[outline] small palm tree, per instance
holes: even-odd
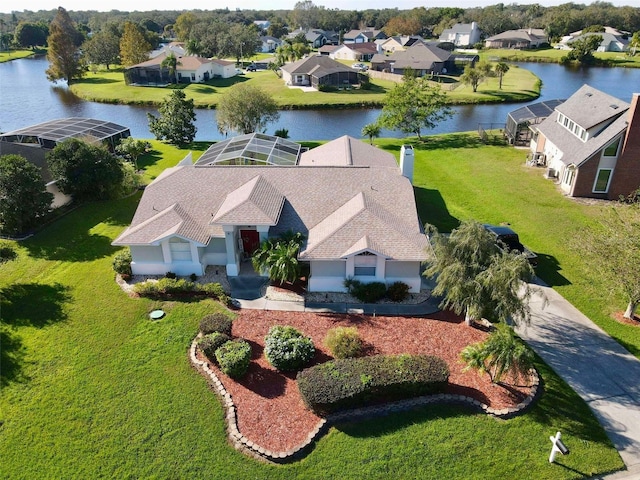
[[[163,59],[161,63],[161,67],[167,68],[169,72],[169,76],[174,78],[176,84],[178,83],[177,74],[177,66],[181,64],[177,59],[173,52],[171,52]]]
[[[300,247],[304,241],[305,237],[300,233],[291,231],[282,234],[280,238],[275,240],[269,239],[263,241],[259,248],[255,251],[252,257],[252,265],[256,271],[266,271],[270,279],[281,284],[287,282],[293,282],[300,276],[301,266],[297,258]]]
[[[509,374],[514,378],[522,377],[533,367],[533,353],[515,334],[512,328],[508,325],[502,323],[497,325],[496,330],[484,341],[467,346],[461,353],[461,359],[467,363],[465,370],[475,369],[482,373],[488,373],[493,383],[500,383],[505,375]]]
[[[373,144],[373,138],[379,136],[381,131],[381,126],[376,123],[372,123],[365,125],[362,129],[362,135],[367,136],[369,137],[370,143],[372,146]]]
[[[508,72],[510,68],[508,64],[504,62],[500,62],[494,67],[494,71],[499,75],[499,89],[502,89],[503,76]]]

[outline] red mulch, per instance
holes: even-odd
[[[634,326],[640,326],[640,316],[635,314],[633,319],[626,318],[623,316],[624,314],[623,310],[618,312],[614,313],[613,318],[614,316],[615,320],[621,323]]]
[[[234,381],[212,366],[232,398],[237,408],[238,428],[243,435],[255,443],[271,451],[285,451],[302,443],[320,418],[305,408],[295,382],[295,373],[285,374],[279,373],[270,366],[263,355],[264,339],[270,327],[274,325],[291,325],[312,338],[316,349],[315,363],[322,363],[332,358],[323,343],[327,330],[337,326],[355,326],[366,345],[367,354],[427,354],[439,356],[448,363],[450,370],[448,393],[465,394],[495,408],[502,408],[517,405],[531,390],[527,387],[511,387],[507,389],[491,383],[487,375],[480,375],[474,370],[463,372],[464,365],[459,359],[460,351],[468,344],[484,340],[488,333],[465,325],[463,319],[450,312],[440,312],[427,318],[387,317],[378,316],[323,314],[252,310],[241,310],[233,323],[233,335],[248,340],[253,349],[253,359],[247,375],[239,382]]]

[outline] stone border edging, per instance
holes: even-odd
[[[453,394],[438,394],[397,401],[382,405],[353,409],[331,414],[319,421],[303,443],[284,452],[273,452],[256,444],[242,435],[238,428],[237,422],[236,407],[231,396],[215,373],[210,367],[209,362],[199,360],[196,355],[197,341],[200,337],[200,332],[194,339],[189,349],[189,358],[193,366],[205,375],[216,392],[220,397],[226,411],[225,418],[227,426],[227,436],[236,449],[255,458],[276,463],[285,463],[304,457],[311,444],[327,431],[329,427],[340,422],[369,419],[394,413],[412,410],[426,405],[443,403],[448,404],[462,404],[497,418],[508,419],[523,413],[538,397],[542,390],[538,373],[533,367],[529,372],[532,382],[531,394],[516,406],[502,409],[496,409],[468,396]]]

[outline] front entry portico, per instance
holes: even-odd
[[[234,225],[224,225],[223,229],[225,233],[225,242],[227,257],[227,261],[226,268],[228,276],[238,276],[240,273],[240,267],[242,260],[250,257],[259,247],[261,243],[268,238],[269,225],[260,225],[250,226],[244,225],[240,226]]]

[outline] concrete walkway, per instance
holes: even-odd
[[[604,477],[608,479],[640,479],[640,361],[625,349],[549,286],[538,286],[549,301],[546,305],[542,295],[536,294],[531,301],[532,320],[529,326],[521,325],[515,330],[544,360],[562,378],[587,402],[619,452],[628,470]]]

